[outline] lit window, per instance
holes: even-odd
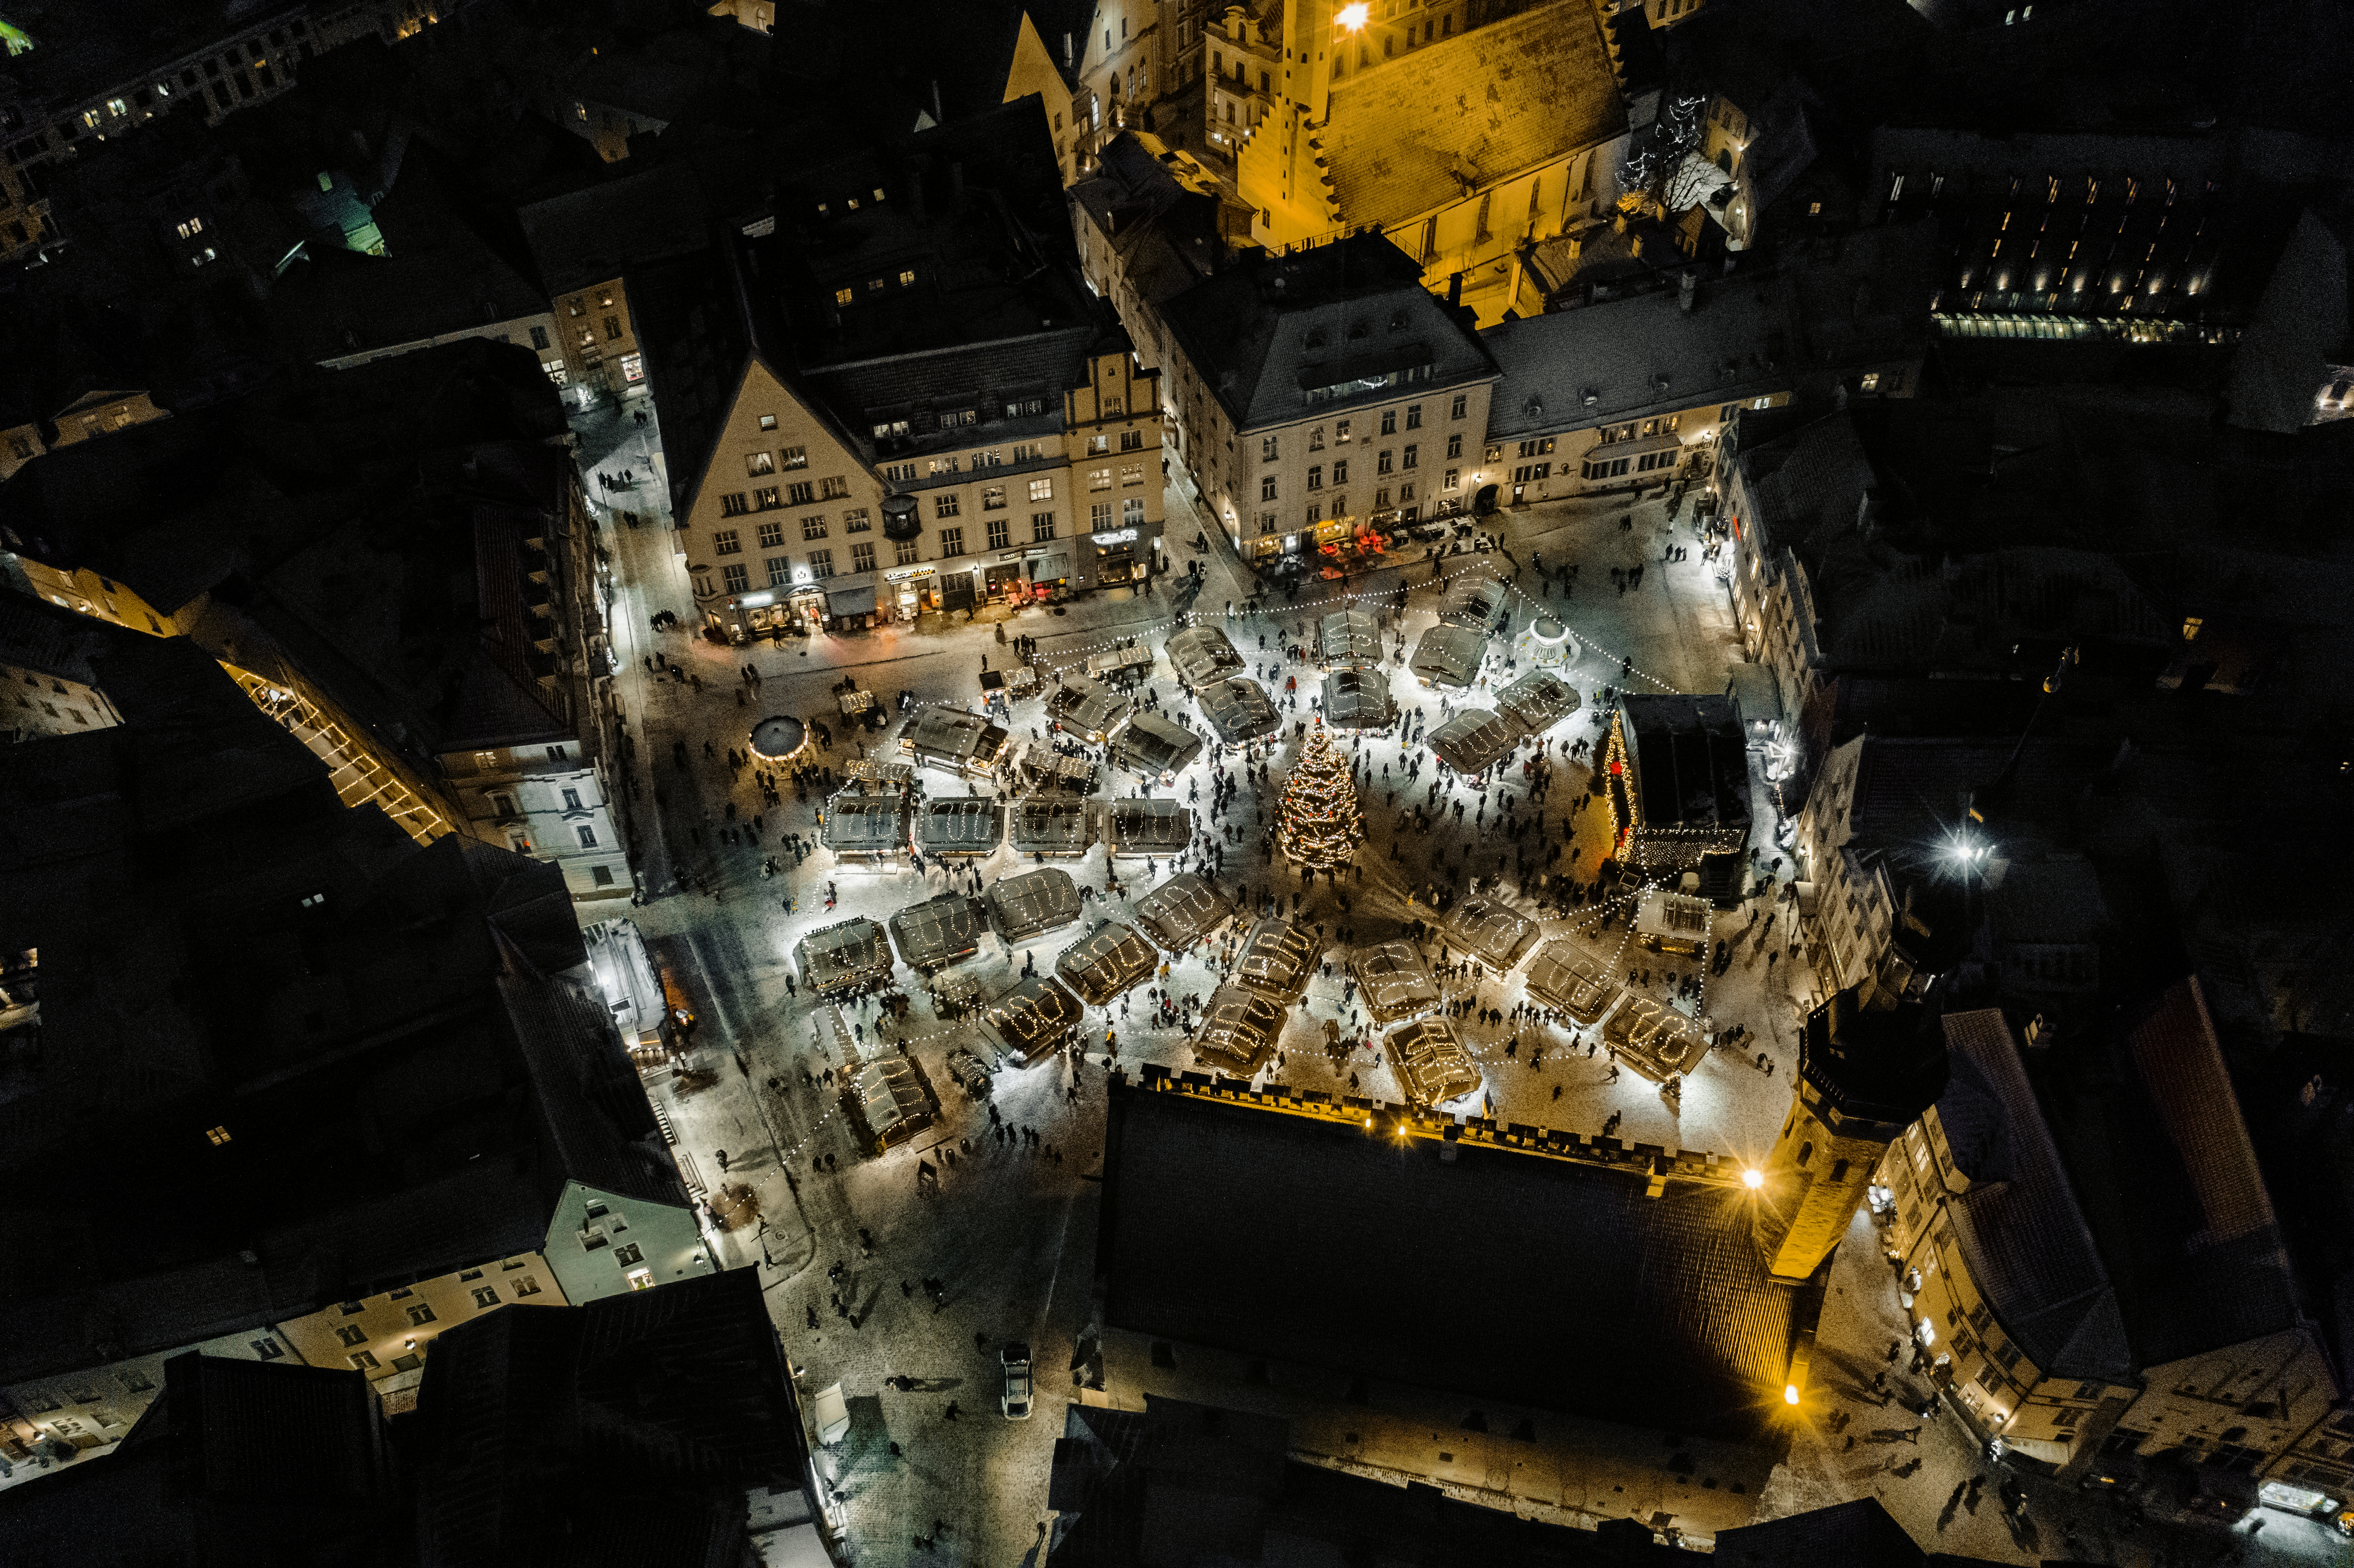
[[[193,217],[177,226],[177,233],[181,238],[187,239],[203,231],[204,225],[200,217]]]
[[[225,1145],[232,1139],[225,1126],[217,1126],[208,1129],[206,1135],[210,1145],[217,1147]]]
[[[854,302],[854,292],[851,288],[843,287],[834,291],[835,302],[839,306],[848,305]]]
[[[898,274],[898,281],[900,286],[905,287],[912,286],[916,280],[916,272],[912,270],[903,270]]]

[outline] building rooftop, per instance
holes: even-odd
[[[1241,262],[1164,302],[1161,312],[1180,348],[1239,432],[1298,421],[1311,406],[1339,412],[1397,395],[1394,387],[1413,382],[1436,389],[1493,378],[1495,366],[1478,338],[1422,287],[1419,264],[1380,234],[1365,233],[1276,259],[1246,250]]]
[[[885,924],[900,960],[927,974],[973,955],[988,932],[987,908],[982,899],[960,893],[948,893],[909,906],[891,916]]]
[[[1576,149],[1607,142],[1626,129],[1628,120],[1595,13],[1576,0],[1552,0],[1458,37],[1338,76],[1320,126],[1340,211],[1350,225],[1396,224],[1460,199],[1465,190],[1498,182]]]
[[[1475,957],[1499,973],[1513,969],[1536,943],[1542,934],[1537,921],[1513,909],[1499,897],[1480,894],[1466,898],[1447,914],[1442,927],[1468,956]]]
[[[1376,1022],[1384,1023],[1432,1011],[1443,1001],[1443,994],[1416,944],[1400,939],[1355,948],[1349,955],[1349,970],[1363,990],[1365,1006]]]
[[[1114,765],[1150,776],[1181,770],[1201,754],[1204,745],[1197,736],[1171,719],[1153,712],[1134,714],[1115,735],[1111,742]]]
[[[889,795],[872,795],[847,789],[827,800],[821,842],[837,853],[867,856],[895,855],[907,847],[908,841],[908,813],[905,799],[896,792]]]
[[[2021,1062],[2017,1041],[1999,1010],[1946,1013],[1943,1021],[1951,1075],[1935,1108],[1956,1169],[1969,1185],[1947,1199],[1956,1238],[1970,1278],[2008,1332],[2038,1369],[2055,1375],[2126,1383],[2137,1372],[2115,1298]]]
[[[1730,698],[1722,695],[1638,694],[1622,697],[1618,722],[1627,739],[1629,772],[1642,826],[1647,829],[1706,828],[1745,829],[1751,818],[1745,737]]]
[[[1618,986],[1605,978],[1605,965],[1565,937],[1549,941],[1539,949],[1525,981],[1530,994],[1543,1005],[1564,1012],[1584,1028],[1597,1022],[1618,994]]]
[[[1491,397],[1490,441],[1579,429],[1788,391],[1803,379],[1920,357],[1928,341],[1928,308],[1938,249],[1929,225],[1860,229],[1829,246],[1830,254],[1698,281],[1693,309],[1682,309],[1676,291],[1651,291],[1503,323],[1480,334],[1503,375]]]
[[[944,758],[958,765],[987,766],[1002,753],[1009,737],[1006,731],[981,715],[941,705],[921,706],[903,726],[898,736],[901,747],[929,758]]]
[[[1235,1076],[1250,1076],[1271,1056],[1283,1025],[1284,1007],[1258,991],[1231,983],[1219,986],[1206,1001],[1193,1042],[1195,1051],[1218,1059],[1214,1065]]]
[[[1384,1042],[1409,1100],[1421,1107],[1436,1107],[1462,1098],[1480,1087],[1482,1078],[1465,1049],[1450,1020],[1432,1016],[1400,1024],[1387,1033]]]
[[[1081,1001],[1064,984],[1048,976],[1034,976],[1021,980],[988,1004],[982,1014],[983,1022],[1007,1054],[1023,1065],[1032,1063],[1065,1044],[1084,1018]]]
[[[1498,618],[1508,603],[1508,589],[1485,567],[1458,573],[1448,584],[1438,612],[1440,624],[1473,629],[1484,634],[1498,630]]]
[[[1373,665],[1381,662],[1382,649],[1378,618],[1373,611],[1351,608],[1327,613],[1320,621],[1320,652],[1322,662],[1328,665]]]
[[[1230,970],[1235,983],[1276,998],[1288,1005],[1299,998],[1317,962],[1320,948],[1317,940],[1305,926],[1284,919],[1269,917],[1256,921],[1246,935]]]
[[[999,935],[1009,943],[1021,942],[1068,925],[1078,919],[1082,908],[1076,885],[1067,871],[1051,865],[1005,877],[991,885],[985,896]]]
[[[887,977],[894,962],[883,926],[863,916],[854,917],[810,932],[796,947],[796,963],[802,983],[822,993],[867,983]]]
[[[915,819],[914,840],[917,849],[928,853],[985,854],[993,852],[1003,840],[1006,830],[1006,809],[1000,801],[976,797],[929,800]]]
[[[1508,757],[1526,736],[1518,723],[1490,710],[1466,708],[1430,731],[1429,745],[1437,758],[1458,774],[1479,774]]]
[[[1281,728],[1281,721],[1265,690],[1255,681],[1238,674],[1195,687],[1195,696],[1202,712],[1224,743],[1231,745],[1261,738]]]
[[[1098,683],[1082,678],[1068,680],[1049,691],[1047,697],[1047,715],[1067,728],[1090,738],[1109,734],[1129,714],[1131,705],[1124,694]]]
[[[1386,728],[1396,717],[1396,705],[1393,698],[1388,677],[1376,668],[1342,668],[1325,674],[1320,689],[1321,716],[1326,724],[1335,728]]]
[[[1055,961],[1055,973],[1090,1005],[1101,1006],[1152,976],[1161,962],[1159,952],[1129,926],[1107,922],[1065,949]]]
[[[1110,843],[1113,854],[1172,856],[1182,851],[1192,839],[1193,812],[1182,801],[1158,799],[1114,800],[1108,814]]]
[[[1228,672],[1243,669],[1245,662],[1223,630],[1214,627],[1192,627],[1169,636],[1164,651],[1172,669],[1186,686],[1197,689],[1222,677]]]
[[[1420,636],[1408,662],[1408,670],[1426,683],[1467,688],[1476,680],[1487,649],[1487,633],[1465,627],[1442,623],[1430,628]]]
[[[1670,1179],[1661,1197],[1646,1196],[1644,1176],[1491,1147],[1463,1146],[1445,1163],[1434,1140],[1369,1139],[1362,1128],[1114,1082],[1098,1255],[1108,1325],[1162,1338],[1424,1387],[1675,1431],[1757,1441],[1776,1420],[1794,1340],[1797,1295],[1771,1282],[1752,1235],[1752,1202],[1740,1188]],[[1399,1236],[1446,1234],[1464,1256],[1515,1259],[1469,1293],[1458,1270],[1397,1267]],[[1234,1224],[1235,1213],[1316,1214],[1319,1245],[1304,1248],[1279,1227]],[[1558,1329],[1534,1337],[1522,1330],[1536,1316]]]
[[[1173,952],[1190,948],[1234,916],[1234,906],[1215,886],[1193,873],[1183,873],[1172,876],[1136,900],[1134,906],[1139,922],[1161,946]]]
[[[1055,797],[1033,797],[1023,800],[1012,808],[1008,841],[1016,854],[1032,853],[1075,855],[1084,854],[1095,841],[1094,810],[1086,800]]]
[[[1521,676],[1498,691],[1495,700],[1498,710],[1519,725],[1530,736],[1539,735],[1580,707],[1579,693],[1550,670],[1538,669]]]

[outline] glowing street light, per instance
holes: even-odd
[[[1352,33],[1363,30],[1369,21],[1370,8],[1367,4],[1360,3],[1346,5],[1334,14],[1334,22],[1345,31]]]
[[[1800,1403],[1800,1393],[1796,1384],[1786,1384],[1783,1393],[1785,1404],[1795,1406]]]
[[[1763,1171],[1755,1168],[1748,1168],[1743,1173],[1742,1180],[1744,1186],[1753,1191],[1761,1189],[1764,1184],[1765,1179]]]

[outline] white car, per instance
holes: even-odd
[[[1001,1405],[1007,1420],[1029,1419],[1033,1408],[1030,1350],[1027,1344],[1010,1342],[1002,1349],[1001,1354],[1004,1381]]]

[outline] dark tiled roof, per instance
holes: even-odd
[[[1058,955],[1055,972],[1091,1005],[1100,1006],[1151,977],[1160,963],[1160,954],[1130,927],[1106,922]]]
[[[1255,681],[1237,674],[1197,687],[1196,698],[1203,713],[1225,743],[1235,744],[1262,737],[1278,729],[1282,724],[1264,689]]]
[[[1049,866],[1002,878],[991,886],[986,895],[999,934],[1009,942],[1023,941],[1073,923],[1082,912],[1076,885],[1066,870]]]
[[[1793,1341],[1794,1294],[1770,1281],[1751,1233],[1751,1202],[1742,1190],[1670,1181],[1661,1197],[1647,1197],[1642,1174],[1468,1146],[1447,1164],[1433,1143],[1367,1139],[1362,1129],[1182,1096],[1115,1086],[1098,1258],[1106,1280],[1105,1321],[1120,1329],[1420,1386],[1687,1432],[1754,1439],[1776,1418]],[[1473,1270],[1398,1267],[1399,1236],[1447,1234],[1461,1257],[1491,1260]]]
[[[1173,875],[1137,900],[1134,907],[1140,922],[1163,948],[1177,951],[1190,948],[1233,916],[1235,906],[1211,884],[1193,873]]]
[[[504,975],[498,982],[530,1071],[541,1116],[562,1174],[600,1191],[684,1209],[688,1201],[673,1158],[657,1128],[648,1101],[601,998],[571,978],[542,980]]]
[[[1164,302],[1161,313],[1182,351],[1239,431],[1299,419],[1309,389],[1428,366],[1426,385],[1434,390],[1493,378],[1494,366],[1479,340],[1421,286],[1419,265],[1387,238],[1369,232],[1282,258],[1246,260]],[[1341,411],[1397,395],[1387,385],[1317,405]]]
[[[960,893],[948,893],[907,907],[891,916],[886,923],[900,960],[926,973],[974,954],[988,929],[987,908],[982,899]]]
[[[1192,811],[1184,803],[1172,800],[1115,800],[1109,811],[1110,840],[1114,853],[1123,854],[1174,855],[1190,842],[1193,829]]]
[[[1525,736],[1518,724],[1487,709],[1464,709],[1430,732],[1429,745],[1439,759],[1458,773],[1477,774],[1506,758]]]
[[[1715,1558],[1722,1568],[1914,1568],[1929,1561],[1876,1495],[1723,1531],[1717,1537]],[[1939,1554],[1935,1563],[1955,1568],[1983,1561]]]
[[[2017,1044],[1999,1010],[1946,1014],[1943,1024],[1952,1074],[1935,1109],[1956,1168],[1970,1186],[1947,1201],[1968,1275],[2003,1329],[2039,1369],[2055,1375],[2122,1382],[2137,1372],[2115,1296],[2019,1055]]]

